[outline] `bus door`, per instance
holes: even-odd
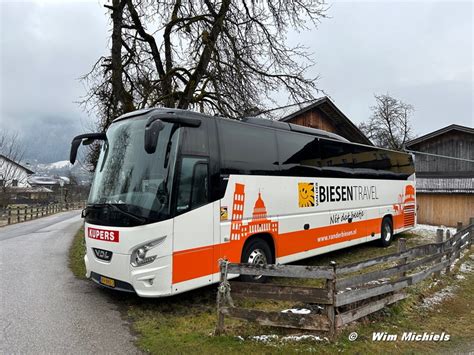
[[[178,175],[175,180],[175,215],[173,229],[173,292],[203,286],[212,282],[214,251],[214,205],[211,201],[209,190],[209,158],[208,137],[206,125],[204,121],[200,128],[183,128],[181,154],[177,162],[177,167],[176,171]],[[189,281],[184,284],[175,285],[185,281]]]
[[[209,161],[207,157],[183,155],[178,163],[178,174],[176,190],[176,215],[174,219],[173,266],[173,291],[183,291],[174,284],[194,279],[194,281],[182,286],[187,289],[196,287],[195,283],[202,285],[212,282],[213,264],[214,220],[214,204],[209,202]]]

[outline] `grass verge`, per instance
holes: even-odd
[[[137,347],[152,354],[193,352],[219,354],[256,353],[281,353],[314,352],[323,354],[342,353],[415,353],[469,352],[474,349],[474,272],[462,274],[462,278],[446,277],[434,285],[429,281],[408,289],[409,298],[383,310],[345,328],[341,331],[335,342],[309,340],[296,342],[276,340],[264,343],[251,340],[251,336],[266,334],[288,335],[295,332],[286,330],[258,326],[236,320],[226,319],[227,335],[218,337],[212,336],[216,322],[215,305],[216,286],[211,286],[164,299],[143,299],[136,296],[111,291],[103,293],[119,306],[131,321],[133,330],[138,334]],[[304,264],[325,265],[331,260],[335,260],[340,264],[361,260],[397,251],[395,242],[390,248],[383,249],[369,244],[358,246],[300,262]],[[443,342],[409,342],[405,341],[379,342],[371,340],[373,332],[385,332],[401,336],[403,332],[430,333],[450,333],[451,340]],[[85,270],[83,261],[84,249],[83,230],[76,234],[70,250],[70,268],[77,277],[84,278]],[[453,287],[453,296],[432,308],[424,308],[420,306],[422,300],[449,286]],[[417,244],[416,235],[405,234],[409,246]],[[358,339],[352,342],[348,340],[348,335],[354,331],[358,332]],[[467,256],[456,265],[470,262],[474,268],[474,260]],[[278,306],[270,303],[269,307]]]
[[[84,262],[84,258],[86,250],[84,235],[84,227],[82,226],[80,230],[76,234],[70,247],[69,254],[69,267],[73,273],[76,277],[81,279],[85,279],[86,270]]]

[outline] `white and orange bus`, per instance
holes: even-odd
[[[85,257],[87,276],[104,286],[119,290],[135,292],[141,297],[158,297],[171,295],[219,282],[218,259],[256,264],[286,263],[366,242],[377,240],[383,246],[388,246],[394,234],[415,226],[415,177],[412,155],[353,143],[335,134],[283,122],[252,118],[240,121],[214,117],[176,109],[147,109],[126,114],[116,119],[105,133],[94,133],[78,136],[72,141],[71,164],[75,161],[79,144],[103,140],[87,207],[83,212],[87,253]]]

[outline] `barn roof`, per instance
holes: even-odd
[[[34,174],[34,172],[33,171],[29,169],[17,162],[16,162],[1,154],[0,153],[0,158],[1,158],[8,162],[17,166],[22,169],[28,174]]]
[[[294,118],[311,110],[315,110],[316,109],[321,111],[332,120],[339,131],[338,133],[351,141],[369,145],[373,145],[372,143],[348,117],[326,96],[314,100],[300,104],[282,107],[267,113],[260,114],[259,117],[266,118],[276,119],[283,122],[291,121]]]
[[[455,124],[451,124],[451,125],[445,127],[427,134],[417,138],[410,141],[406,144],[406,147],[410,147],[415,145],[419,143],[433,138],[444,134],[451,131],[458,131],[467,133],[472,134],[474,135],[474,128],[469,127]]]
[[[474,178],[416,178],[416,185],[417,193],[465,193],[474,194]]]

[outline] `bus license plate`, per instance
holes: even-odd
[[[100,278],[100,283],[110,287],[115,287],[115,280],[102,276]]]

